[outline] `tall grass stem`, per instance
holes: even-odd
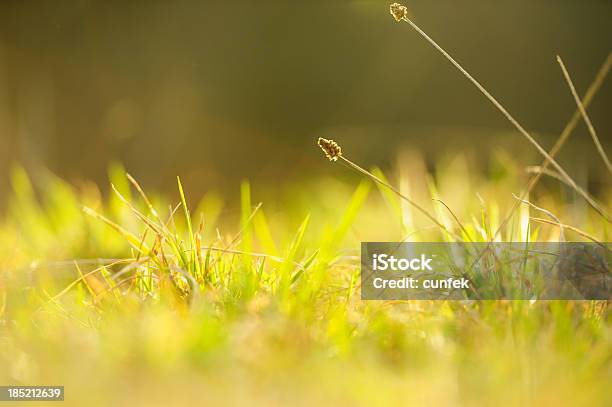
[[[586,201],[603,217],[611,224],[612,221],[606,211],[585,192],[553,158],[540,145],[524,128],[483,86],[446,51],[431,38],[410,19],[405,14],[399,19],[407,22],[410,26],[439,52],[469,80],[474,84],[477,88],[508,120],[547,160]]]
[[[581,114],[596,147],[610,174],[612,175],[612,164],[602,146],[596,131],[578,95],[570,75],[561,57],[557,55],[557,61],[567,82],[573,97]]]

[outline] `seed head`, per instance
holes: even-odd
[[[390,5],[390,13],[395,19],[398,22],[402,20],[406,20],[408,16],[408,11],[407,7],[402,5],[398,3],[394,3]]]
[[[322,149],[328,159],[335,162],[342,154],[341,148],[335,141],[322,138],[319,138],[317,142],[318,146]]]

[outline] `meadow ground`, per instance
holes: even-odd
[[[264,192],[243,181],[237,201],[212,192],[200,198],[188,195],[178,179],[176,195],[146,192],[119,164],[110,167],[111,192],[89,182],[69,183],[44,170],[29,174],[18,166],[11,173],[12,192],[0,223],[0,385],[64,385],[67,405],[399,405],[525,405],[612,406],[612,318],[606,301],[473,301],[361,301],[359,243],[363,241],[445,241],[502,242],[610,241],[608,172],[590,183],[592,197],[553,158],[580,121],[584,120],[600,157],[612,174],[612,166],[585,111],[612,65],[610,55],[581,102],[561,59],[557,59],[579,108],[549,155],[491,94],[441,47],[411,21],[408,8],[394,3],[389,10],[397,22],[408,24],[467,79],[507,118],[520,138],[549,160],[527,169],[504,150],[486,152],[487,170],[475,166],[470,152],[458,151],[437,159],[434,169],[427,170],[421,155],[414,151],[401,155],[396,169],[364,169],[341,154],[339,146],[328,140],[318,141],[333,164],[328,177],[306,177],[281,187],[272,179]],[[338,178],[342,163],[359,173],[361,178]]]
[[[65,385],[67,405],[197,404],[324,405],[608,405],[612,399],[609,386],[612,375],[612,332],[607,304],[593,301],[361,301],[359,293],[359,241],[436,241],[452,239],[399,197],[367,179],[340,182],[331,175],[343,168],[333,163],[329,176],[288,185],[276,197],[259,204],[260,193],[244,182],[240,188],[240,202],[224,202],[222,196],[211,192],[197,201],[179,188],[174,196],[145,195],[119,165],[108,171],[115,190],[105,197],[93,183],[73,187],[47,172],[31,177],[18,167],[13,171],[11,203],[0,228],[0,285],[0,383]],[[515,201],[510,197],[526,183],[521,169],[501,153],[492,157],[492,170],[484,175],[472,170],[467,155],[458,154],[439,161],[435,174],[427,174],[416,155],[396,171],[411,177],[389,175],[389,180],[422,205],[449,229],[475,241],[487,241]],[[539,184],[537,202],[566,223],[580,218],[580,230],[606,242],[610,225],[555,179],[548,179]],[[523,203],[497,240],[558,241],[559,226],[533,220],[543,214]],[[568,240],[585,240],[583,236],[567,229]]]

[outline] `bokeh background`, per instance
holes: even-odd
[[[468,152],[484,169],[493,151],[501,146],[524,165],[537,165],[541,159],[475,88],[405,24],[396,24],[388,14],[388,1],[361,0],[255,1],[108,1],[80,0],[48,2],[3,0],[0,7],[0,208],[9,193],[9,171],[17,162],[34,173],[43,167],[75,183],[88,179],[105,185],[108,164],[119,161],[147,187],[175,190],[175,176],[179,174],[195,196],[211,188],[237,190],[237,180],[248,178],[256,185],[276,185],[331,170],[314,144],[317,136],[336,138],[351,158],[365,165],[393,166],[398,149],[424,150],[429,164],[452,151]],[[609,0],[463,0],[411,1],[408,5],[415,21],[471,71],[548,149],[576,108],[554,58],[561,54],[582,94],[610,51],[612,4]],[[560,159],[575,177],[597,185],[601,164],[582,123]],[[612,149],[612,84],[607,82],[589,110],[605,148]]]

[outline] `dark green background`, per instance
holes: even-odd
[[[313,143],[318,135],[336,138],[352,158],[365,164],[392,165],[398,145],[425,150],[433,163],[439,151],[476,148],[485,158],[494,146],[515,145],[521,165],[535,165],[540,158],[482,96],[406,24],[396,24],[389,14],[387,1],[1,1],[0,9],[0,191],[6,191],[10,163],[19,162],[31,169],[43,166],[71,180],[92,179],[102,183],[110,160],[119,160],[148,187],[174,188],[175,175],[181,175],[196,193],[211,187],[235,186],[236,179],[249,178],[261,183],[299,178],[330,169]],[[581,94],[610,50],[612,5],[611,1],[527,0],[417,0],[408,2],[414,20],[471,71],[548,148],[576,108],[554,58],[561,53]],[[583,125],[563,159],[570,170],[598,173],[602,168]],[[612,150],[611,84],[607,82],[589,111],[606,148]]]

